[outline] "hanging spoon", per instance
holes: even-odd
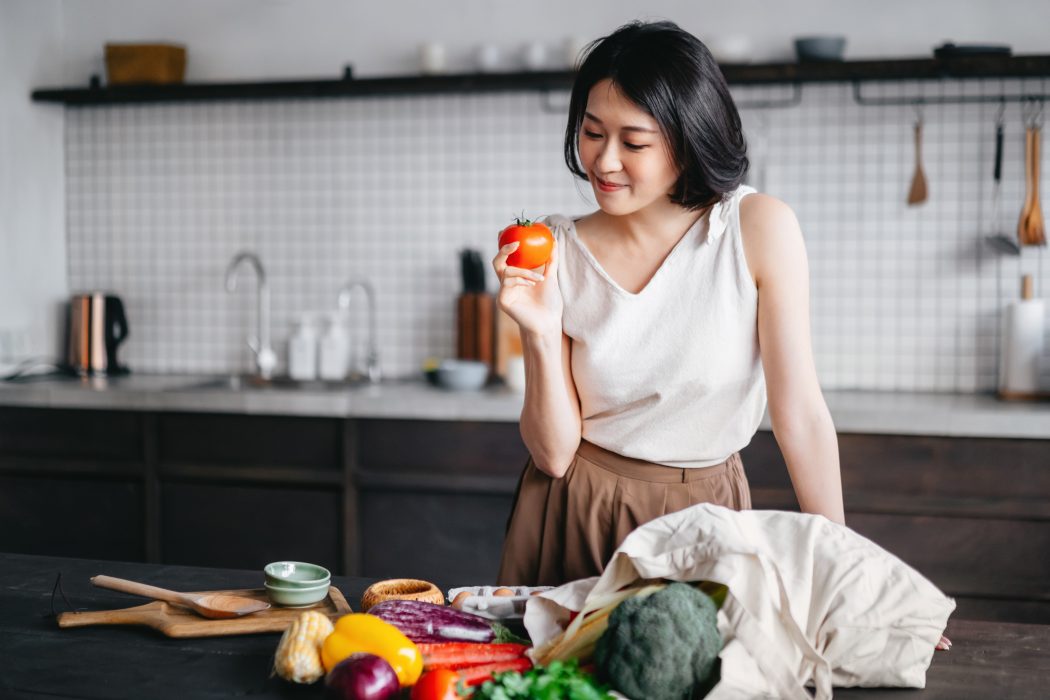
[[[224,619],[238,617],[270,608],[270,603],[250,598],[219,593],[208,593],[202,594],[177,592],[136,582],[103,575],[90,578],[92,584],[99,587],[151,598],[188,607],[204,617],[214,619]]]
[[[926,201],[928,194],[927,180],[922,165],[922,117],[920,116],[915,125],[914,130],[914,134],[916,157],[916,162],[915,169],[907,197],[907,203],[910,205],[916,205]]]
[[[1018,237],[1021,246],[1046,246],[1045,226],[1039,198],[1039,185],[1041,126],[1038,120],[1033,119],[1027,122],[1025,159],[1026,179],[1026,198],[1018,226]],[[1041,104],[1039,118],[1041,121]]]

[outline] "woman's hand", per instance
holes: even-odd
[[[552,249],[550,259],[544,267],[543,274],[507,265],[507,257],[518,248],[519,242],[514,242],[502,247],[493,261],[493,266],[500,283],[498,306],[517,323],[522,331],[539,335],[561,333],[563,304],[557,277],[559,252],[557,239]]]
[[[946,636],[942,635],[940,640],[935,647],[936,650],[949,650],[953,644],[951,642]]]

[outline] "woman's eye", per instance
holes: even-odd
[[[635,151],[639,151],[644,149],[648,147],[648,145],[635,144],[624,142],[624,146],[630,150]]]
[[[592,139],[596,139],[601,138],[601,134],[594,132],[585,130],[584,133],[585,136]]]

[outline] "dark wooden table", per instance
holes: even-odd
[[[0,698],[69,698],[153,700],[207,698],[320,698],[323,694],[317,686],[299,687],[269,676],[278,635],[271,634],[205,639],[168,639],[152,629],[134,627],[92,627],[59,629],[52,617],[51,595],[57,573],[62,573],[62,589],[72,606],[91,610],[132,606],[142,599],[90,586],[89,577],[102,573],[181,590],[259,587],[261,572],[0,554]],[[955,644],[951,651],[937,653],[928,675],[926,690],[836,690],[836,698],[918,698],[952,700],[1050,698],[1050,626],[1024,625],[957,620],[949,623],[948,634]],[[332,580],[355,609],[369,579],[336,577]],[[67,609],[60,596],[55,598],[55,612]]]

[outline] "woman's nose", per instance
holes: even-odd
[[[622,167],[615,144],[608,142],[602,146],[602,148],[598,155],[595,165],[598,172],[618,172]]]

